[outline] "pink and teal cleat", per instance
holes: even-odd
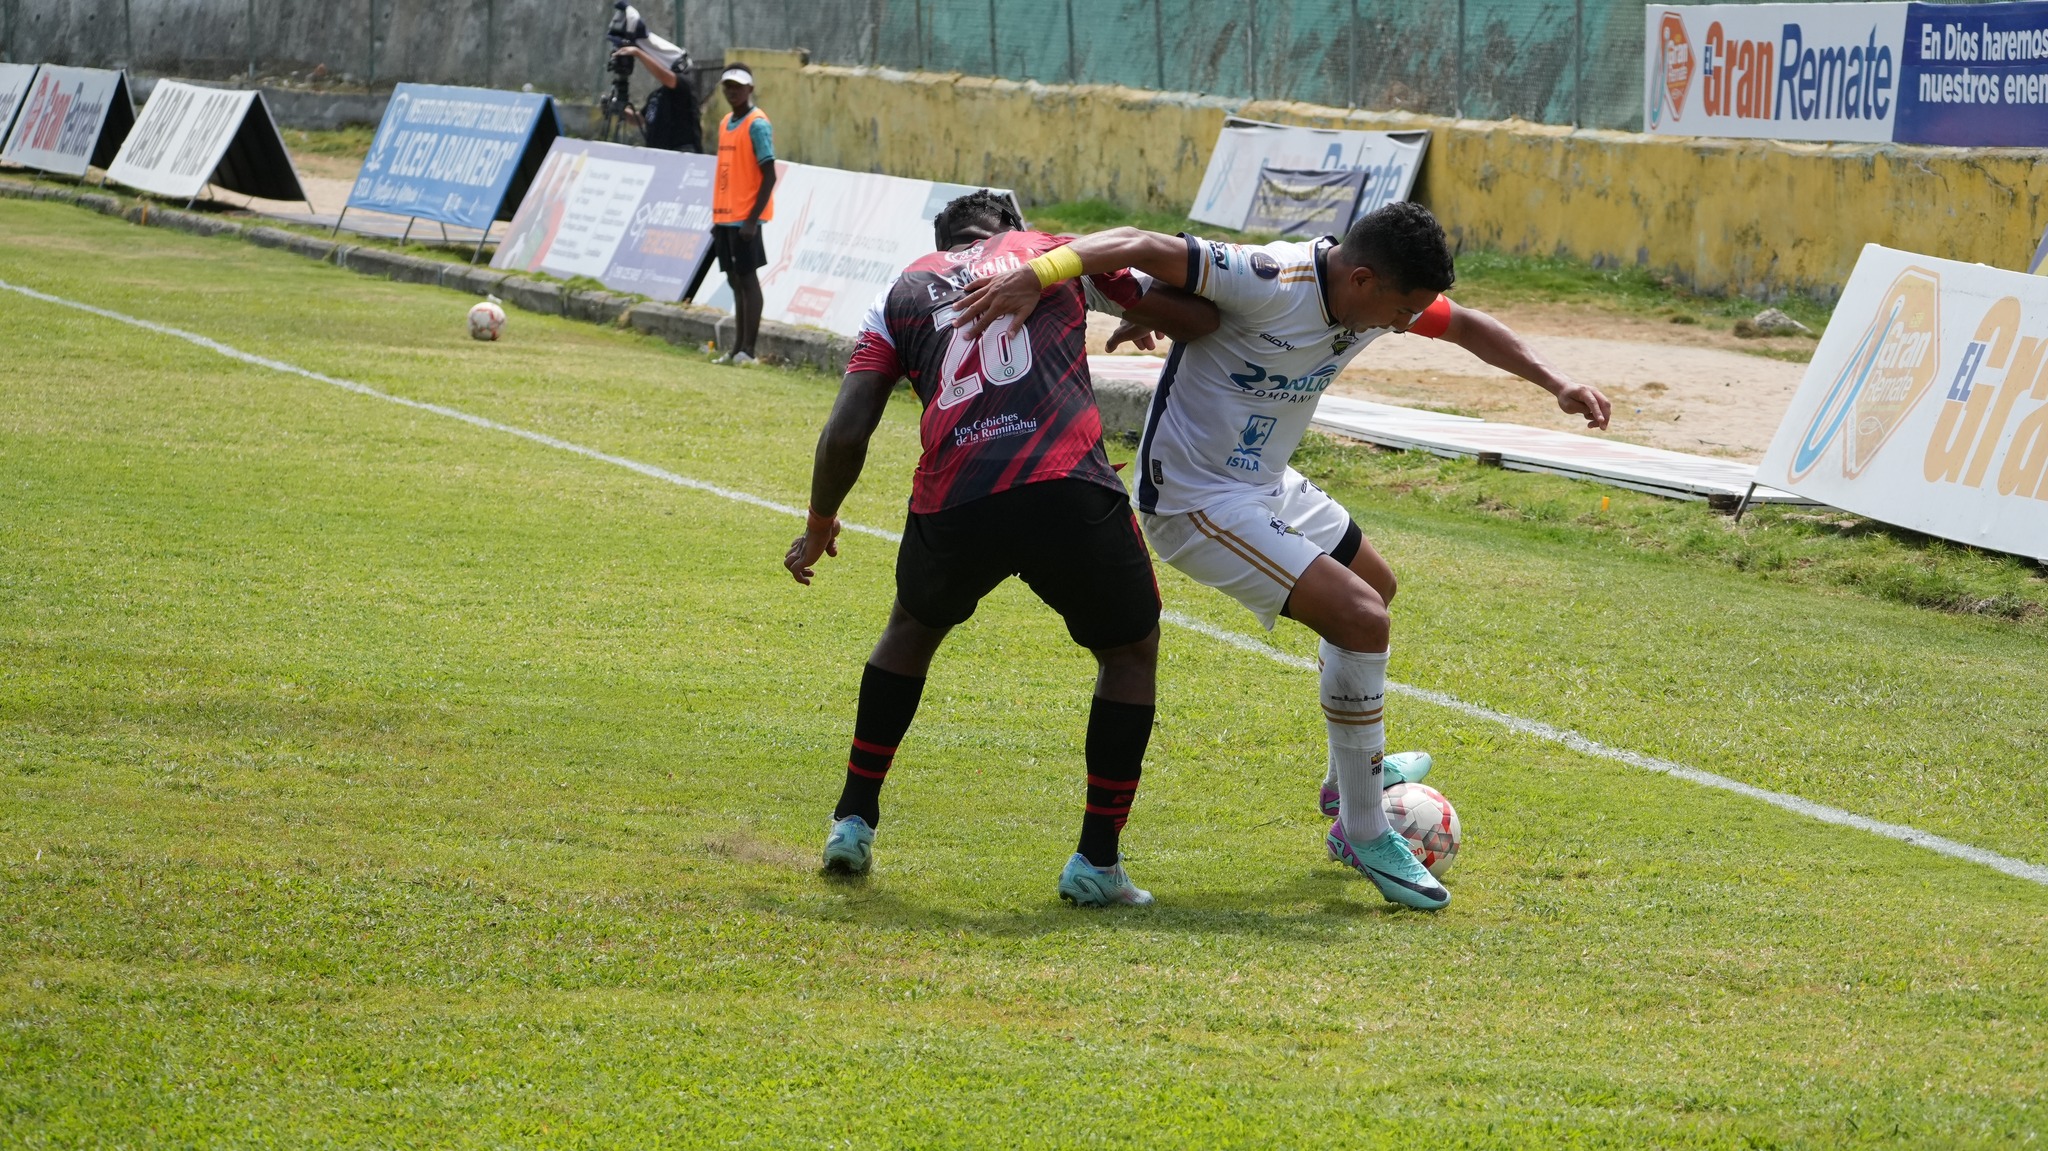
[[[1407,840],[1391,829],[1360,848],[1354,848],[1345,835],[1341,822],[1333,823],[1325,841],[1331,858],[1366,875],[1388,901],[1419,910],[1437,910],[1449,905],[1450,895],[1416,857]]]
[[[1432,757],[1426,751],[1409,751],[1384,755],[1382,763],[1382,789],[1402,783],[1417,783],[1427,776],[1432,766]],[[1322,786],[1319,799],[1322,814],[1335,819],[1339,813],[1339,793],[1334,785],[1326,781]]]

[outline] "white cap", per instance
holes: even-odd
[[[733,67],[725,70],[720,78],[720,83],[735,82],[751,87],[754,83],[754,79],[749,71],[743,67]]]

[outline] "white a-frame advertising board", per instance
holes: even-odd
[[[30,84],[37,70],[36,65],[0,63],[0,143],[5,141],[29,89]]]
[[[287,151],[259,91],[210,88],[167,80],[158,83],[128,139],[108,170],[108,179],[116,183],[171,198],[196,198],[210,183],[247,195],[276,200],[304,200],[305,195]]]
[[[85,175],[90,167],[110,165],[134,123],[134,109],[124,72],[45,65],[38,69],[0,156],[0,160],[39,170],[76,177]]]

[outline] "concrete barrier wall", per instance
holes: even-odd
[[[1017,189],[1027,205],[1098,197],[1126,206],[1180,212],[1190,205],[1226,114],[1325,127],[1433,130],[1434,136],[1416,192],[1463,245],[1569,256],[1606,265],[1644,264],[1697,289],[1767,295],[1791,291],[1832,298],[1866,242],[1997,266],[2023,268],[2048,217],[2048,151],[2028,149],[1974,149],[1682,139],[1504,121],[1490,122],[1158,93],[1120,87],[1047,85],[944,74],[806,64],[800,53],[734,48],[756,69],[759,101],[776,123],[778,153],[788,160]]]

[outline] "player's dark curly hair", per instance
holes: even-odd
[[[1023,228],[1023,221],[1009,197],[984,188],[956,198],[946,204],[934,219],[935,240],[938,250],[949,249],[962,241],[958,236],[962,230],[977,224],[991,234]]]
[[[1425,289],[1441,292],[1450,288],[1455,280],[1454,263],[1444,231],[1433,215],[1419,204],[1403,201],[1388,204],[1357,220],[1347,232],[1339,249],[1347,262],[1372,268],[1377,274],[1391,278],[1394,287],[1403,293]]]

